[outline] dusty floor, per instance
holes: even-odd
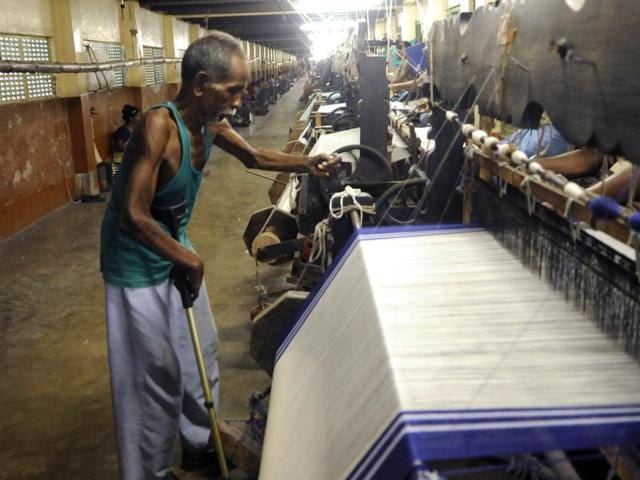
[[[0,480],[49,479],[115,479],[117,473],[106,354],[102,280],[98,268],[99,227],[105,204],[81,204],[73,203],[47,216],[28,229],[0,243]],[[222,379],[221,408],[223,418],[244,418],[248,411],[246,403],[252,391],[264,389],[270,381],[249,356],[249,310],[256,300],[254,262],[246,252],[241,236],[251,212],[268,206],[267,191],[271,182],[246,173],[241,163],[215,149],[208,167],[210,175],[205,178],[190,230],[192,242],[206,261],[205,274],[220,335],[219,358]],[[302,86],[301,80],[264,117],[258,117],[252,127],[237,130],[255,146],[279,148],[288,140],[288,128],[292,124]]]

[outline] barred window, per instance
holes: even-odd
[[[46,98],[55,96],[55,85],[52,74],[30,73],[0,73],[0,103],[16,102],[25,100]],[[50,62],[51,58],[49,39],[45,37],[34,37],[0,34],[0,60],[9,61]]]
[[[96,58],[100,61],[104,60],[110,62],[125,61],[125,56],[124,49],[121,44],[111,42],[87,41],[84,44],[92,50]],[[113,80],[112,87],[120,87],[124,86],[125,68],[113,69]]]
[[[165,83],[165,64],[150,64],[145,66],[145,85],[152,85]],[[164,53],[162,48],[157,47],[143,46],[143,55],[145,59],[150,58],[164,58]]]

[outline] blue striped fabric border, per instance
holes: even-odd
[[[432,460],[469,458],[512,453],[541,452],[557,449],[570,449],[593,448],[604,445],[634,444],[640,442],[640,405],[594,407],[485,410],[403,412],[397,415],[386,430],[367,452],[347,478],[351,480],[372,479],[392,480],[405,478],[409,472]]]

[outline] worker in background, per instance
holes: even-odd
[[[429,95],[427,89],[430,79],[428,73],[419,71],[420,66],[413,65],[409,58],[407,50],[410,46],[409,42],[403,42],[398,47],[396,51],[398,56],[401,60],[400,67],[390,82],[389,87],[392,97],[402,101],[406,100],[408,96],[402,92],[412,93],[417,92],[417,97],[425,97]]]
[[[338,167],[339,159],[325,155],[305,156],[285,154],[278,151],[253,148],[226,123],[218,120],[221,112],[239,105],[249,79],[248,65],[240,43],[228,34],[215,32],[190,44],[182,60],[182,85],[176,100],[153,107],[143,115],[126,148],[120,174],[102,222],[101,243],[101,270],[105,281],[107,329],[113,407],[121,480],[174,479],[170,469],[177,436],[181,439],[184,470],[196,470],[216,463],[209,441],[209,425],[186,319],[179,294],[169,278],[172,267],[180,267],[186,274],[191,292],[197,295],[194,306],[214,399],[217,406],[219,383],[218,366],[216,361],[217,335],[204,281],[204,261],[191,246],[186,233],[187,224],[192,214],[203,171],[213,143],[238,158],[247,167],[328,176]],[[156,207],[168,207],[185,202],[188,207],[179,227],[179,241],[174,240],[167,230],[152,214]]]
[[[506,139],[506,142],[516,145],[518,149],[524,152],[528,157],[537,156],[551,157],[563,154],[570,151],[572,147],[562,136],[550,121],[546,113],[543,113],[539,128],[527,129],[522,128],[518,129]]]
[[[416,75],[415,69],[413,68],[408,60],[406,50],[411,44],[407,41],[403,41],[397,46],[396,51],[397,60],[399,63],[398,69],[392,78],[391,83],[396,83],[405,82],[413,79]]]
[[[140,110],[133,105],[125,104],[122,109],[122,119],[124,123],[113,133],[113,147],[116,152],[124,152],[125,147],[131,136],[136,126],[140,119]]]
[[[607,157],[594,148],[581,148],[573,150],[571,146],[560,134],[550,122],[547,116],[543,114],[541,129],[519,129],[507,140],[529,156],[541,156],[537,160],[544,168],[567,177],[584,187],[594,194],[607,196],[621,203],[631,202],[637,198],[640,193],[640,171],[624,158],[619,158],[608,161]]]

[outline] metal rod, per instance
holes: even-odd
[[[544,456],[552,468],[558,476],[560,480],[581,480],[579,475],[564,452],[560,450],[545,452]]]
[[[280,180],[276,178],[272,178],[266,175],[263,175],[253,171],[247,169],[245,172],[262,178],[273,181],[273,182],[281,184],[286,186],[289,183]]]
[[[351,212],[350,210],[350,215],[353,225],[355,229],[360,229],[362,226],[360,219],[359,213],[358,211],[352,210]]]
[[[221,472],[223,478],[228,479],[229,473],[223,449],[222,439],[217,421],[217,416],[216,414],[205,364],[203,357],[197,326],[192,307],[185,308],[187,316],[195,354],[199,374],[204,396],[214,442],[215,449]]]
[[[18,73],[86,73],[111,70],[150,64],[167,64],[180,63],[183,59],[175,58],[155,58],[151,59],[140,59],[115,62],[93,63],[68,63],[46,62],[28,62],[6,61],[0,61],[0,72],[9,73],[15,72]]]

